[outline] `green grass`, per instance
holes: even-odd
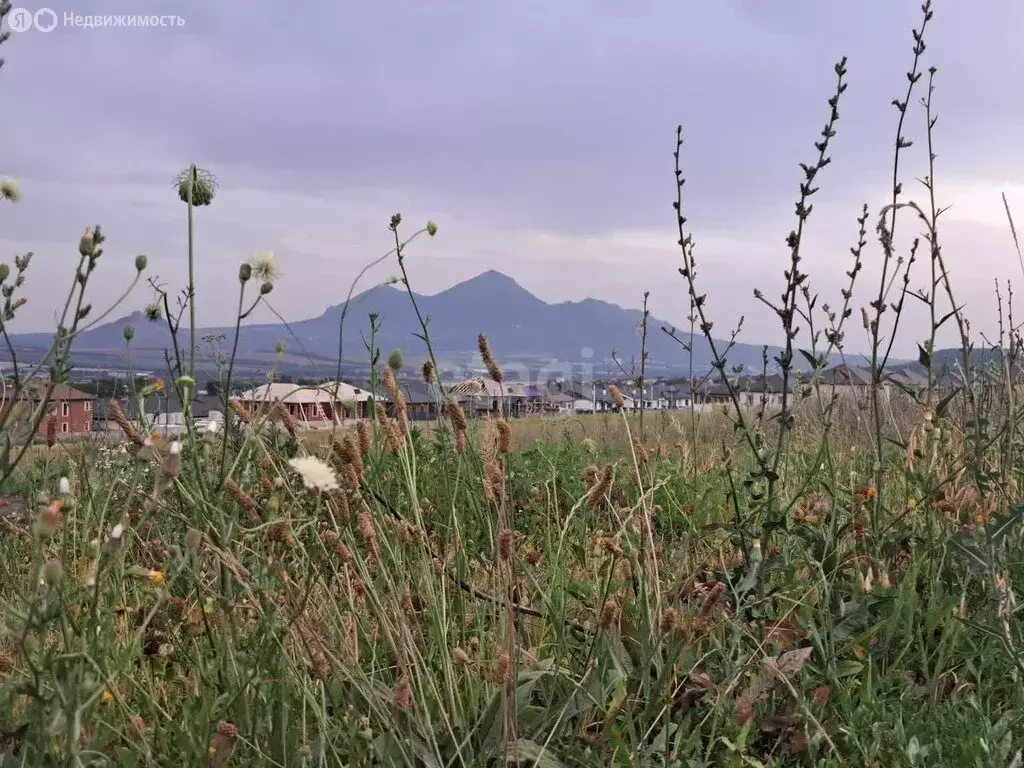
[[[70,469],[37,462],[24,478],[36,490],[57,489],[57,472],[71,472],[72,495],[41,503],[32,520],[4,538],[2,564],[6,598],[0,708],[17,764],[110,761],[199,764],[233,751],[237,765],[491,765],[493,761],[541,765],[866,764],[927,764],[1009,764],[1019,747],[1022,706],[1016,618],[1003,630],[998,577],[1013,583],[1021,560],[1019,509],[948,543],[984,506],[961,504],[952,517],[934,503],[965,490],[953,485],[940,497],[919,484],[895,451],[885,473],[894,487],[884,517],[867,537],[857,531],[873,498],[855,478],[871,475],[871,462],[852,458],[816,475],[783,525],[754,546],[733,521],[724,466],[704,472],[677,457],[644,462],[569,438],[504,456],[494,451],[491,430],[472,429],[471,447],[460,454],[443,428],[429,441],[409,432],[396,453],[379,433],[359,478],[334,456],[344,488],[325,495],[308,492],[284,463],[300,449],[295,438],[253,432],[232,442],[239,502],[222,493],[203,499],[196,471],[206,471],[220,445],[205,438],[184,444],[178,473],[166,478],[167,448],[142,448],[135,457],[95,456]],[[587,494],[586,468],[616,464],[615,479],[602,495]],[[484,493],[485,464],[506,461],[504,495]],[[808,460],[801,446],[783,483],[793,489]],[[982,543],[996,537],[1008,570],[993,567]],[[110,537],[118,521],[125,525],[120,541]],[[510,592],[522,610],[507,608]]]

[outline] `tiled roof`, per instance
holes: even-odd
[[[361,401],[369,399],[370,393],[343,382],[328,382],[323,384],[306,386],[288,383],[269,383],[242,393],[238,398],[244,402],[280,402],[288,404],[327,404],[333,401],[338,402],[349,400]]]
[[[54,401],[79,401],[94,400],[93,395],[74,388],[66,384],[55,384],[50,399]],[[26,396],[32,399],[39,399],[44,395],[49,384],[45,381],[33,381],[25,385],[24,391]]]
[[[541,396],[534,387],[518,382],[506,382],[499,384],[488,377],[477,377],[447,386],[450,393],[466,396],[499,398],[504,397],[528,397],[533,398]]]

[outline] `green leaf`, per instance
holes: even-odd
[[[935,415],[940,418],[945,415],[946,410],[953,399],[960,391],[961,387],[955,387],[952,391],[938,402],[935,409]]]
[[[741,597],[754,588],[757,584],[759,572],[759,563],[751,563],[740,582],[736,587],[737,597]]]
[[[987,571],[992,567],[986,554],[971,541],[961,534],[957,534],[947,541],[947,548],[959,554],[966,562],[971,567],[977,570]]]
[[[918,345],[919,354],[918,363],[927,369],[931,368],[932,362],[932,358],[930,353],[920,342]]]
[[[836,677],[840,679],[851,677],[856,677],[864,669],[864,664],[860,662],[850,660],[841,662],[836,665]]]
[[[989,530],[990,539],[994,545],[998,545],[1016,528],[1020,527],[1024,522],[1024,502],[1019,502],[1011,507],[1011,514],[1004,519],[997,521]]]
[[[825,366],[825,362],[821,356],[817,357],[807,350],[801,349],[798,351],[807,361],[811,367],[812,372],[816,372]]]

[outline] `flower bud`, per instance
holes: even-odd
[[[264,296],[272,292],[273,288],[273,284],[269,282],[263,282],[260,287],[260,294]]]
[[[135,259],[135,267],[137,272],[141,272],[145,270],[147,266],[148,262],[147,256],[143,254],[138,254]]]
[[[86,257],[91,256],[94,250],[94,231],[92,227],[86,227],[79,244],[79,252],[81,256]]]
[[[48,560],[43,567],[41,577],[41,581],[50,586],[56,586],[62,579],[64,573],[62,563],[58,560]]]
[[[244,263],[240,265],[238,274],[240,282],[244,283],[250,280],[252,275],[252,269],[251,265],[247,263]]]
[[[190,528],[187,532],[185,538],[185,544],[188,549],[194,551],[199,549],[203,540],[203,535],[198,529]]]
[[[426,230],[429,236],[432,237],[436,235],[438,228],[436,223],[432,220],[428,220],[426,226]]]
[[[122,331],[123,336],[126,341],[131,341],[135,334],[135,330],[133,325],[129,324],[125,325]]]
[[[0,263],[0,282],[6,280],[10,273],[10,267],[5,263]]]

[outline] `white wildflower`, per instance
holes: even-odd
[[[181,445],[180,441],[176,440],[170,444],[169,451],[171,455],[179,455],[181,450]]]
[[[119,540],[123,536],[124,530],[123,524],[119,523],[112,528],[111,534],[111,539],[115,540]]]
[[[71,491],[70,482],[67,477],[61,477],[59,480],[59,494],[62,496],[66,496],[70,495]]]
[[[292,469],[300,475],[307,489],[327,491],[337,489],[339,485],[335,473],[331,467],[316,457],[308,456],[292,458],[288,462]]]
[[[216,434],[219,430],[219,422],[212,420],[207,423],[205,431],[209,434],[212,435]]]
[[[263,283],[268,283],[272,284],[282,276],[282,271],[276,259],[275,254],[271,251],[259,251],[253,255],[250,261],[253,276]]]

